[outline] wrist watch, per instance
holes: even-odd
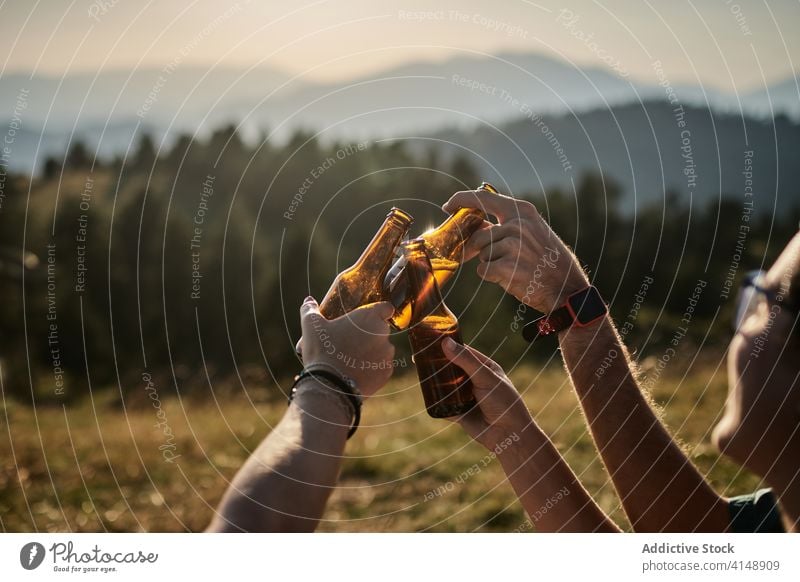
[[[608,309],[597,289],[593,286],[589,286],[584,289],[570,295],[564,304],[549,314],[544,316],[525,325],[522,330],[522,335],[526,341],[531,342],[539,337],[557,333],[573,326],[580,327],[588,326],[600,320],[608,313]]]

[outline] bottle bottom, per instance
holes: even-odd
[[[438,404],[427,408],[427,411],[430,416],[434,418],[449,418],[465,414],[475,407],[477,403],[474,399],[468,402],[453,404]]]
[[[457,326],[448,319],[430,316],[421,323],[410,328],[409,337],[413,353],[412,360],[416,365],[421,388],[428,414],[435,418],[448,418],[466,413],[475,406],[476,402],[469,377],[463,370],[451,362],[443,353],[441,343],[444,338],[450,336],[458,343],[463,343]]]

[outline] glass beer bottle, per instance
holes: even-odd
[[[363,305],[384,300],[383,283],[397,249],[413,221],[412,217],[401,209],[392,208],[383,224],[357,261],[350,267],[338,274],[320,305],[320,312],[326,319],[334,319]]]
[[[467,239],[483,225],[486,215],[482,210],[474,208],[460,208],[436,228],[421,235],[434,272],[435,277],[440,289],[454,274],[461,262],[463,247]],[[401,330],[407,328],[411,319],[411,308],[410,301],[412,296],[409,292],[407,278],[404,273],[406,258],[402,256],[394,263],[386,276],[384,284],[387,290],[386,294],[395,306],[395,313],[390,321],[394,327]],[[496,194],[499,192],[490,184],[484,181],[478,189]]]
[[[411,325],[408,332],[414,361],[428,414],[435,418],[445,418],[464,414],[476,405],[469,376],[443,354],[441,343],[447,336],[460,343],[462,342],[456,317],[443,302],[430,261],[426,253],[425,241],[420,237],[404,245],[408,283],[411,299]]]

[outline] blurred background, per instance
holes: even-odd
[[[444,220],[440,206],[453,192],[488,181],[509,195],[530,199],[583,261],[606,300],[665,419],[720,492],[750,492],[758,480],[715,454],[708,437],[725,398],[724,356],[738,281],[748,270],[768,266],[799,226],[800,214],[800,93],[795,62],[800,59],[799,6],[793,2],[524,2],[386,2],[219,3],[44,0],[0,6],[0,305],[0,528],[5,531],[184,531],[204,528],[229,479],[285,409],[284,394],[300,365],[292,349],[299,335],[298,306],[308,293],[321,300],[334,276],[356,259],[393,205],[415,216],[414,235]],[[391,385],[367,407],[365,424],[348,448],[342,480],[320,529],[331,531],[532,531],[496,463],[482,464],[484,453],[451,425],[426,417],[403,333],[395,334],[399,365]],[[516,327],[538,315],[479,279],[469,263],[443,292],[461,322],[464,338],[506,366],[540,422],[604,508],[624,527],[625,518],[589,438],[554,344],[525,345]],[[465,480],[461,474],[477,463],[483,470]]]

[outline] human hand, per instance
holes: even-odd
[[[456,420],[471,437],[490,450],[494,449],[497,445],[510,437],[517,441],[521,432],[533,422],[530,414],[523,400],[499,364],[480,352],[468,346],[457,343],[449,337],[442,341],[443,352],[448,359],[469,375],[478,406]]]
[[[465,261],[477,255],[479,261],[477,272],[482,279],[498,284],[523,303],[544,313],[549,313],[564,303],[567,297],[589,285],[588,278],[573,253],[544,220],[532,203],[483,190],[456,192],[442,207],[447,212],[453,212],[461,207],[478,208],[498,219],[498,224],[487,223],[469,238],[465,247]]]
[[[388,319],[394,314],[394,308],[390,302],[379,302],[363,306],[331,321],[321,315],[317,302],[309,296],[300,307],[302,334],[300,342],[305,366],[320,364],[334,368],[340,373],[353,379],[364,398],[373,395],[388,381],[392,374],[395,349],[389,340],[389,330]]]

